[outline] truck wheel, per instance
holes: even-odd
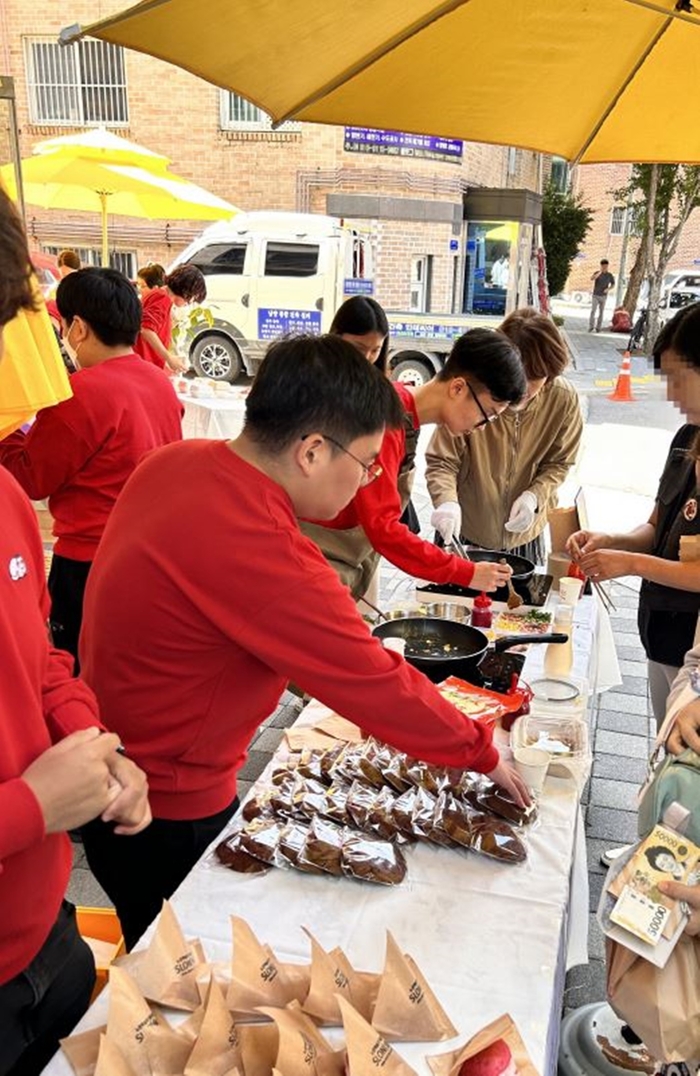
[[[391,379],[402,383],[420,386],[428,383],[434,377],[434,371],[428,359],[422,352],[416,351],[399,352],[395,358],[399,360],[391,368]]]
[[[238,348],[228,337],[218,334],[206,334],[197,341],[192,350],[191,355],[192,363],[198,375],[214,380],[234,383],[244,371],[243,363]]]

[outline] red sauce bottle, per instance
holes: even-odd
[[[471,617],[471,625],[476,628],[481,628],[488,629],[492,627],[493,613],[492,601],[485,592],[481,592],[473,602]]]

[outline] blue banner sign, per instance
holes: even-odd
[[[374,295],[374,281],[371,279],[345,278],[343,292],[347,295]]]
[[[345,126],[344,133],[344,151],[349,152],[361,152],[375,154],[405,157],[425,158],[460,163],[463,155],[463,141],[431,135],[413,134],[391,130]]]
[[[291,334],[311,333],[320,334],[321,330],[321,311],[300,310],[285,308],[258,308],[258,338],[264,340],[272,340],[284,335]]]
[[[436,339],[452,341],[458,339],[467,329],[468,325],[454,325],[434,323],[416,323],[401,321],[395,321],[390,318],[389,323],[391,337],[407,337],[418,340],[429,339]]]

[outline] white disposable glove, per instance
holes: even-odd
[[[505,525],[505,530],[512,533],[520,533],[529,530],[535,522],[538,504],[536,496],[530,491],[526,490],[514,500],[509,517]]]
[[[462,513],[458,502],[449,501],[440,505],[431,515],[431,524],[441,535],[446,545],[450,544],[455,534],[459,539],[461,533]]]

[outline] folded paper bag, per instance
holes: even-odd
[[[272,1019],[277,1027],[279,1036],[278,1050],[274,1067],[286,1076],[343,1076],[345,1051],[334,1052],[309,1016],[304,1013],[299,1003],[295,1001],[283,1009],[277,1008],[265,1008],[260,1011]]]
[[[370,1021],[380,977],[369,973],[360,973],[353,968],[344,952],[339,947],[328,953],[307,929],[303,928],[311,943],[311,961],[309,990],[303,1004],[304,1011],[323,1024],[340,1026],[342,1021],[336,995],[342,995],[366,1020]]]
[[[237,1068],[242,1072],[244,1067],[239,1032],[232,1015],[226,1004],[222,991],[216,981],[211,979],[204,1005],[204,1013],[197,1039],[184,1069],[184,1076],[223,1076],[232,1068]]]
[[[171,905],[165,900],[153,938],[147,948],[119,958],[117,964],[131,975],[144,997],[153,1002],[174,1008],[192,1011],[200,1004],[200,996],[197,987],[197,979],[204,962],[204,955],[199,942],[186,940]]]
[[[403,954],[392,935],[387,930],[386,956],[371,1024],[389,1041],[440,1041],[452,1038],[458,1033],[420,970],[411,957]]]
[[[364,1020],[343,997],[339,995],[338,1000],[341,1011],[345,1033],[349,1072],[354,1076],[375,1076],[380,1069],[384,1076],[416,1076],[415,1072],[399,1055],[377,1030]]]
[[[135,1076],[134,1072],[117,1045],[103,1033],[100,1037],[99,1051],[95,1071],[95,1076]]]
[[[475,1034],[464,1046],[441,1055],[428,1056],[427,1060],[434,1076],[480,1076],[485,1067],[480,1063],[486,1050],[499,1044],[503,1044],[498,1052],[502,1062],[502,1068],[489,1063],[489,1071],[494,1071],[496,1076],[540,1076],[530,1058],[521,1036],[513,1020],[508,1014],[504,1014]]]
[[[270,948],[260,942],[246,922],[241,918],[232,916],[233,946],[233,957],[231,971],[231,980],[226,999],[229,1009],[238,1014],[247,1014],[249,1018],[255,1018],[261,1006],[283,1007],[296,998],[299,982],[287,973]]]

